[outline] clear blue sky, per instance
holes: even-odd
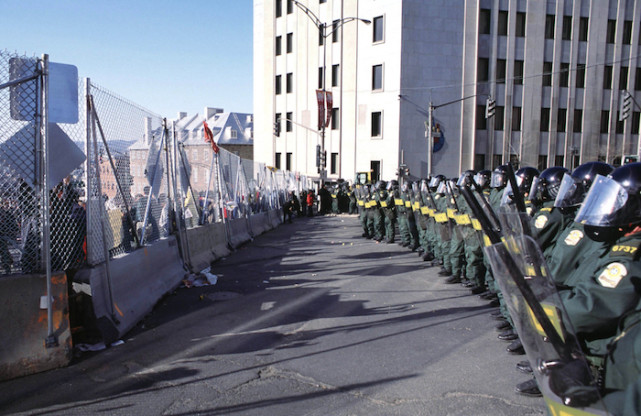
[[[51,61],[78,66],[79,77],[89,77],[95,83],[127,99],[167,118],[175,118],[179,111],[202,114],[204,106],[223,108],[227,111],[253,113],[252,96],[253,0],[0,0],[0,49],[36,57],[47,52]]]

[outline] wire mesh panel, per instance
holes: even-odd
[[[41,185],[40,174],[41,164],[39,151],[40,147],[39,79],[32,79],[9,86],[10,83],[39,74],[39,60],[35,58],[28,58],[0,51],[0,83],[3,87],[0,91],[0,274],[40,272],[43,268],[41,250],[42,225],[41,198],[40,189]]]
[[[167,134],[163,126],[161,117],[128,101],[93,83],[89,90],[93,104],[89,126],[87,182],[88,186],[88,221],[87,256],[90,264],[97,264],[105,260],[105,256],[118,256],[135,249],[142,244],[150,243],[168,235],[170,224],[169,219],[168,156],[166,152]]]

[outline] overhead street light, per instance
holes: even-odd
[[[326,96],[326,50],[327,38],[332,35],[344,24],[353,21],[359,21],[368,25],[372,22],[369,20],[357,17],[346,17],[332,22],[332,30],[327,33],[327,24],[323,22],[306,6],[296,0],[291,0],[296,6],[306,14],[317,28],[321,37],[323,38],[323,56],[322,79],[322,88],[323,100]],[[325,119],[320,123],[321,127],[321,153],[325,155]],[[321,160],[320,174],[321,178],[321,184],[325,180],[327,175],[326,168],[326,160]]]

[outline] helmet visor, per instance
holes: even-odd
[[[438,186],[437,191],[437,193],[441,194],[445,194],[447,191],[447,187],[445,182],[441,182]]]
[[[562,179],[557,196],[556,195],[554,206],[560,208],[565,208],[577,205],[581,203],[584,196],[583,192],[579,192],[579,181],[571,176],[570,174],[565,173]]]
[[[426,194],[429,190],[428,185],[426,181],[423,181],[421,184],[421,193]]]
[[[625,205],[628,198],[628,193],[621,185],[612,179],[599,175],[598,174],[595,180],[587,195],[583,204],[576,216],[575,221],[587,225],[606,227],[618,226],[615,213]]]
[[[459,187],[468,185],[469,180],[467,175],[461,175],[456,184]]]
[[[536,201],[541,199],[541,191],[540,186],[541,182],[539,178],[540,177],[534,177],[534,178],[530,187],[528,195],[528,199],[531,201]]]
[[[513,193],[511,185],[511,183],[508,183],[503,192],[503,194],[501,199],[500,206],[505,206],[510,205],[513,199]]]
[[[504,186],[505,184],[505,174],[502,172],[493,172],[492,175],[490,186],[492,188],[499,188]]]
[[[434,177],[430,179],[429,186],[432,188],[436,188],[439,184],[440,183],[440,179],[438,177]]]

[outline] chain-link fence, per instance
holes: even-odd
[[[38,59],[13,55],[5,52],[0,52],[0,228],[0,264],[2,273],[30,273],[42,270],[41,242],[42,238],[42,196],[41,120],[42,116],[40,101],[41,89],[41,81],[39,77],[41,66]]]
[[[44,272],[50,259],[51,270],[76,270],[86,265],[94,266],[176,233],[182,227],[188,229],[212,223],[229,221],[280,208],[290,192],[300,193],[312,186],[310,179],[288,172],[279,171],[240,157],[222,148],[214,152],[211,142],[206,141],[202,121],[188,126],[175,122],[170,125],[161,117],[85,79],[76,78],[78,86],[75,113],[71,119],[53,119],[45,124],[48,99],[42,76],[46,62],[0,51],[0,274]]]

